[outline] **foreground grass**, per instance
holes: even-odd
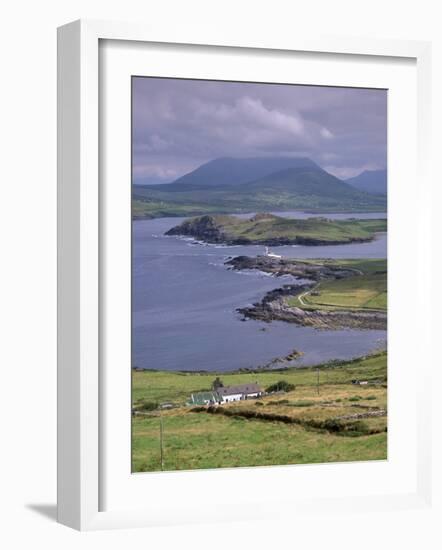
[[[385,411],[387,406],[386,376],[387,353],[380,353],[368,358],[332,366],[323,366],[319,373],[319,383],[316,369],[289,369],[283,372],[241,373],[220,375],[225,385],[256,381],[264,387],[282,379],[296,385],[295,391],[284,394],[271,395],[259,400],[250,400],[223,406],[223,411],[228,411],[230,415],[210,414],[204,409],[198,412],[184,405],[191,393],[210,388],[215,373],[191,374],[147,371],[133,373],[133,402],[135,409],[147,403],[169,401],[174,402],[178,408],[162,412],[163,432],[164,470],[170,470],[286,464],[385,459],[387,451],[386,416],[351,420],[346,418],[369,411]],[[160,411],[154,411],[133,417],[133,438],[132,467],[135,472],[160,470]],[[344,418],[338,422],[357,424],[361,429],[357,438],[314,427],[331,420]],[[266,412],[267,420],[243,417],[252,411]],[[375,385],[356,386],[350,382],[354,379],[373,381]],[[293,419],[293,424],[277,420],[278,416]]]
[[[242,418],[229,418],[205,414],[169,415],[164,418],[164,470],[188,470],[192,469],[314,463],[344,461],[386,459],[386,433],[357,438],[348,438],[306,430],[300,426],[247,420]],[[159,426],[158,418],[137,419],[134,422],[133,457],[133,472],[160,471]]]

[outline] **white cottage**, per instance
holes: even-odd
[[[244,384],[235,386],[231,386],[221,387],[217,388],[217,392],[222,403],[230,402],[242,400],[250,398],[256,398],[260,396],[264,393],[258,384],[254,383],[249,384]]]

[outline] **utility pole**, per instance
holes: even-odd
[[[163,444],[163,419],[161,409],[160,407],[160,453],[161,471],[165,470],[164,469],[164,463]]]

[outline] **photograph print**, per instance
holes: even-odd
[[[387,90],[286,84],[216,81],[133,76],[132,93],[132,472],[148,472],[377,460],[387,459]]]

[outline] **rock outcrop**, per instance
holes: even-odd
[[[258,256],[254,257],[246,256],[237,256],[227,260],[224,264],[236,271],[247,270],[257,270],[273,274],[276,276],[291,275],[298,278],[307,279],[314,281],[318,281],[324,279],[337,279],[346,277],[355,276],[356,270],[328,264],[325,262],[321,263],[305,262],[298,260],[281,258],[281,259],[264,256]]]
[[[296,296],[310,286],[306,285],[287,285],[282,288],[269,292],[261,301],[249,307],[241,308],[237,310],[246,319],[252,319],[267,322],[278,320],[319,329],[337,330],[345,328],[387,330],[387,313],[378,312],[350,311],[308,310],[288,305],[284,297]]]

